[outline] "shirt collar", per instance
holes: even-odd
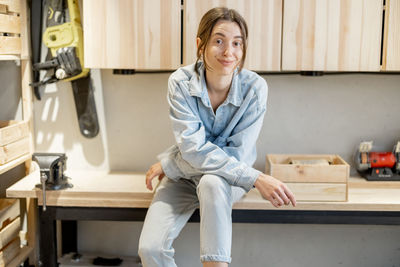
[[[209,100],[209,96],[208,96],[203,62],[197,62],[200,75],[198,75],[193,71],[194,73],[191,78],[189,84],[189,92],[191,96],[200,97],[205,104],[210,105]],[[236,69],[234,73],[232,83],[227,98],[224,102],[230,103],[236,106],[240,106],[243,100],[242,90],[241,89],[241,84],[238,77],[238,70]]]

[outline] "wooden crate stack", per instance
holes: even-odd
[[[20,241],[19,234],[21,226],[20,219],[19,215],[20,215],[19,201],[14,199],[0,199],[0,267],[6,266],[19,254],[20,250]]]
[[[22,120],[18,121],[12,121],[7,118],[0,118],[0,153],[0,174],[5,173],[14,168],[23,164],[25,165],[26,174],[30,174],[31,164],[31,156],[33,152],[33,139],[32,130],[33,128],[32,89],[29,84],[32,82],[32,71],[30,51],[30,38],[29,27],[30,23],[28,1],[26,0],[0,0],[0,60],[10,60],[14,61],[21,66],[22,114]],[[7,199],[0,199],[0,266],[17,267],[31,255],[30,260],[31,264],[36,263],[36,253],[32,253],[35,242],[35,224],[36,220],[34,200],[26,199],[25,208],[27,209],[19,210],[19,201]],[[24,236],[20,230],[21,225],[27,225],[27,231]],[[20,243],[28,243],[20,248]],[[20,216],[21,212],[27,216]]]
[[[350,166],[338,155],[296,155],[272,154],[266,156],[266,173],[286,183],[291,190],[295,194],[297,201],[347,201],[348,197],[348,181],[350,170]]]

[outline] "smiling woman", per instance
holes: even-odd
[[[234,10],[221,7],[212,9],[205,14],[200,23],[197,38],[197,59],[194,64],[180,68],[170,76],[168,84],[168,100],[172,125],[176,144],[159,156],[160,161],[152,166],[146,174],[147,188],[152,189],[152,181],[156,176],[161,180],[146,216],[139,243],[139,254],[144,266],[176,266],[172,244],[196,208],[200,208],[200,259],[204,266],[227,266],[231,259],[232,224],[231,219],[232,205],[254,186],[260,191],[261,195],[277,207],[296,203],[294,196],[287,186],[271,176],[266,175],[252,167],[256,159],[256,144],[266,110],[267,96],[267,82],[254,72],[243,69],[246,53],[248,32],[245,20]]]

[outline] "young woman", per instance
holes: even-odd
[[[146,216],[139,243],[139,254],[144,266],[176,266],[172,244],[196,208],[200,208],[200,234],[201,260],[204,266],[228,266],[231,260],[231,246],[232,226],[231,217],[232,205],[254,186],[276,207],[289,204],[296,205],[295,197],[285,184],[270,176],[264,174],[251,167],[256,158],[256,141],[260,131],[266,110],[267,94],[267,85],[264,79],[249,70],[242,69],[246,55],[248,29],[245,20],[234,10],[223,8],[215,8],[208,11],[201,20],[197,35],[197,60],[195,64],[180,68],[170,76],[168,84],[168,100],[170,107],[170,116],[176,143],[160,156],[160,161],[152,166],[146,174],[147,188],[152,189],[151,179],[158,177],[161,181]]]

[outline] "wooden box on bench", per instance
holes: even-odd
[[[338,155],[326,155],[276,154],[271,154],[266,156],[266,173],[286,183],[295,195],[298,201],[347,201],[348,191],[348,179],[350,170],[350,166]]]

